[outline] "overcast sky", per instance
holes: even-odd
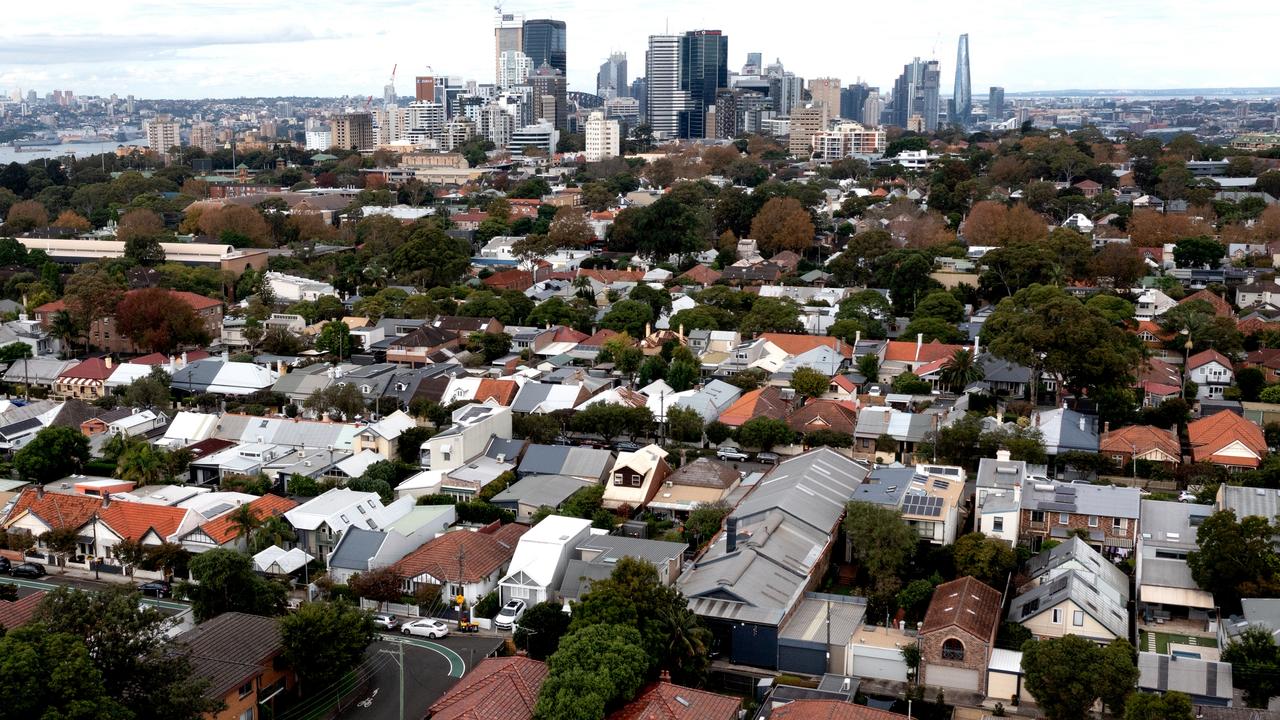
[[[1261,0],[1204,3],[1196,0],[1077,0],[1071,3],[871,2],[749,0],[701,2],[670,0],[552,0],[503,5],[506,11],[567,21],[570,89],[594,92],[596,70],[611,50],[628,53],[630,79],[642,74],[647,35],[696,29],[722,29],[729,37],[729,67],[739,69],[750,51],[760,52],[803,77],[837,76],[846,84],[860,77],[885,90],[913,55],[942,61],[943,93],[950,94],[958,34],[969,32],[974,95],[983,95],[989,85],[1004,85],[1008,91],[1077,88],[1166,88],[1280,85],[1272,35],[1280,23],[1280,2]],[[92,94],[168,98],[304,95],[380,95],[394,63],[399,65],[396,85],[400,95],[413,94],[413,76],[431,67],[436,73],[493,83],[493,5],[483,0],[276,0],[156,1],[148,0],[60,0],[55,3],[14,2],[6,5],[6,21],[0,28],[0,88]]]

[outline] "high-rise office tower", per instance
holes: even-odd
[[[968,127],[972,114],[972,101],[968,33],[960,35],[958,44],[956,69],[953,92],[954,111],[950,121]]]
[[[523,28],[523,51],[532,61],[535,68],[540,68],[544,63],[559,71],[563,75],[567,75],[567,31],[565,22],[548,19],[525,20]]]
[[[415,100],[422,102],[433,102],[435,99],[435,75],[428,75],[426,76],[417,76],[415,80]]]
[[[715,125],[713,132],[715,138],[728,139],[736,137],[740,131],[740,122],[741,110],[739,106],[739,98],[743,93],[743,91],[731,89],[722,89],[717,92],[715,111]]]
[[[515,14],[499,14],[495,26],[495,77],[500,84],[501,78],[501,57],[504,52],[523,52],[523,39],[524,19],[523,15]]]
[[[742,69],[741,75],[759,75],[762,71],[762,53],[755,52],[747,54],[747,60]]]
[[[804,79],[796,76],[791,71],[780,71],[776,73],[770,72],[769,77],[769,96],[773,103],[773,107],[778,116],[789,116],[793,108],[799,107],[803,100]],[[782,65],[778,64],[770,67],[780,69]]]
[[[840,92],[840,100],[839,117],[848,120],[861,120],[863,106],[871,89],[865,82],[860,81],[845,88]]]
[[[560,71],[544,63],[529,77],[529,83],[533,88],[534,120],[544,120],[552,123],[557,130],[566,131],[568,127],[568,112],[566,79]]]
[[[882,124],[882,117],[884,110],[884,103],[881,98],[877,87],[869,91],[866,99],[863,104],[861,111],[861,120],[864,125],[868,127],[876,127]]]
[[[938,128],[940,67],[936,60],[922,61],[917,57],[910,63],[904,66],[904,70],[895,83],[891,104],[893,124],[905,128],[917,125],[930,133]],[[913,117],[919,117],[918,123],[911,123]]]
[[[533,72],[534,67],[531,59],[521,51],[504,51],[499,59],[498,88],[503,89],[526,83]]]
[[[605,99],[621,97],[627,97],[630,89],[627,83],[627,61],[626,54],[614,52],[601,66],[597,76],[597,95]]]
[[[643,118],[647,118],[647,92],[648,84],[646,78],[641,77],[633,80],[630,86],[630,97],[636,100],[638,104],[638,117]]]
[[[987,113],[988,121],[995,121],[1003,119],[1004,109],[1004,88],[997,86],[990,86],[989,91]]]
[[[719,30],[700,30],[686,32],[680,42],[680,87],[687,95],[689,102],[680,120],[680,138],[707,138],[706,112],[715,105],[717,91],[728,86],[727,51],[727,37]]]
[[[681,35],[650,35],[648,41],[648,49],[646,53],[646,93],[645,110],[649,125],[654,137],[662,139],[679,138],[680,118],[688,103],[688,95],[681,90]]]
[[[822,104],[826,109],[828,117],[834,117],[841,116],[841,84],[839,78],[829,78],[816,78],[809,80],[808,84],[812,102]]]

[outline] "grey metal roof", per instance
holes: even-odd
[[[866,612],[866,601],[862,598],[821,593],[808,593],[780,630],[779,637],[790,639],[826,643],[829,636],[831,644],[846,645],[861,625]]]
[[[1011,604],[1008,617],[1010,621],[1021,622],[1047,611],[1069,599],[1079,608],[1087,613],[1116,637],[1128,638],[1128,614],[1125,603],[1118,600],[1099,585],[1097,577],[1078,570],[1071,570],[1016,597]]]
[[[1220,499],[1218,504],[1222,509],[1235,511],[1237,517],[1258,516],[1271,519],[1280,513],[1280,489],[1274,489],[1236,486],[1223,484],[1219,487]]]
[[[368,569],[368,561],[378,552],[386,537],[386,533],[378,531],[372,531],[353,526],[344,533],[338,545],[328,558],[328,566],[363,571]]]
[[[522,386],[513,400],[511,408],[513,412],[522,413],[530,413],[549,398],[552,392],[553,388],[557,386],[535,382],[528,382]]]
[[[594,562],[612,563],[624,557],[640,559],[656,564],[680,557],[688,547],[687,543],[671,542],[614,535],[591,535],[580,545],[578,549],[599,551],[599,553]]]
[[[870,468],[865,464],[845,456],[830,448],[822,447],[783,461],[773,468],[743,500],[733,512],[734,516],[744,520],[774,508],[782,508],[789,514],[817,529],[829,532],[842,516],[847,502],[853,498],[856,489],[870,473]]]
[[[1073,537],[1049,550],[1043,551],[1028,561],[1028,576],[1034,580],[1044,581],[1055,576],[1066,569],[1078,568],[1098,576],[1100,580],[1110,586],[1113,592],[1127,600],[1128,596],[1128,578],[1125,573],[1110,562],[1099,552],[1082,539],[1077,537]]]
[[[1038,422],[1038,428],[1042,433],[1047,453],[1052,454],[1073,450],[1078,450],[1097,453],[1099,446],[1099,438],[1096,427],[1097,421],[1096,416],[1086,415],[1073,410],[1062,408],[1038,412],[1034,417]]]
[[[981,458],[975,481],[978,488],[997,488],[1012,489],[1020,486],[1027,473],[1027,466],[1024,461],[1002,460],[991,458]]]
[[[484,453],[488,457],[497,458],[501,455],[508,462],[513,461],[523,453],[526,441],[518,438],[512,439],[507,439],[496,437],[492,437]]]
[[[605,579],[611,576],[614,566],[602,563],[593,563],[578,559],[571,559],[567,564],[558,593],[562,597],[569,600],[576,600],[589,590],[591,584],[597,580]]]
[[[1241,600],[1242,611],[1240,615],[1233,615],[1223,621],[1222,626],[1225,633],[1229,638],[1236,637],[1250,627],[1260,627],[1275,635],[1280,629],[1280,598],[1245,598]]]
[[[1150,652],[1139,652],[1138,657],[1138,667],[1140,675],[1138,682],[1139,690],[1162,693],[1173,691],[1184,693],[1196,699],[1209,698],[1229,701],[1233,698],[1232,666],[1228,663],[1167,655]]]
[[[491,502],[496,505],[513,508],[519,504],[523,504],[538,507],[558,507],[574,493],[583,488],[596,484],[582,479],[561,475],[530,475],[515,483],[493,497]]]
[[[1048,512],[1063,512],[1104,517],[1139,519],[1141,495],[1137,488],[1104,485],[1074,484],[1025,480],[1022,488],[1023,508]]]
[[[1170,501],[1142,500],[1140,504],[1141,521],[1140,526],[1144,548],[1151,547],[1174,548],[1193,550],[1197,547],[1196,537],[1199,525],[1214,512],[1214,506]]]
[[[223,365],[220,359],[205,359],[192,362],[172,374],[171,388],[192,393],[205,392],[214,382]]]
[[[615,454],[610,450],[568,446],[529,445],[517,470],[522,475],[538,474],[545,475],[568,475],[583,478],[601,479],[612,466]]]
[[[864,483],[855,488],[853,500],[861,501],[896,508],[901,506],[910,484],[916,473],[913,468],[878,467],[873,470]]]

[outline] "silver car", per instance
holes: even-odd
[[[394,615],[387,613],[376,613],[372,616],[376,628],[387,630],[395,630],[400,624],[399,619]]]

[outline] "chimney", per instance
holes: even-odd
[[[222,362],[227,363],[230,361],[229,351],[225,350],[222,353]]]
[[[276,363],[276,368],[278,375],[282,376],[286,373],[283,361],[278,359]]]
[[[667,683],[671,682],[671,677],[670,672],[664,669],[660,674],[660,682],[664,682]]]
[[[36,489],[36,493],[37,499],[44,499],[45,491],[43,485],[37,485]]]
[[[916,349],[914,361],[919,362],[921,352],[923,343],[923,333],[918,333],[917,338]]]
[[[681,344],[684,344],[684,328],[682,323],[678,325],[678,338]]]
[[[726,552],[731,553],[736,551],[737,539],[737,529],[738,519],[731,515],[726,518],[725,524],[726,538]]]
[[[646,323],[644,333],[645,333],[644,337],[649,337],[652,333],[651,323]]]
[[[857,347],[860,343],[861,339],[861,330],[855,330],[854,354],[856,355]]]
[[[1104,434],[1106,434],[1110,432],[1110,425],[1109,421],[1105,421],[1103,424],[1103,430]]]
[[[113,362],[112,357],[108,355],[104,359],[104,364],[107,369],[111,369],[113,366]]]
[[[1085,416],[1081,415],[1078,420],[1078,426],[1080,431],[1084,432],[1086,429],[1086,420]]]
[[[976,360],[979,355],[980,349],[980,336],[975,335],[973,345],[973,358]]]
[[[104,493],[102,497],[102,506],[104,509],[109,507],[111,502],[110,493]]]
[[[181,363],[180,367],[185,367],[188,363],[188,355],[185,350],[180,357]]]
[[[1009,450],[1005,449],[1001,449],[996,451],[996,460],[1002,462],[1006,462],[1010,460],[1011,455]]]

